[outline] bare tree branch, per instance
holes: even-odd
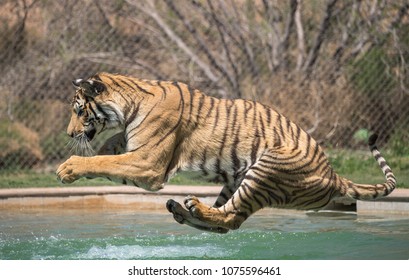
[[[297,0],[297,5],[294,16],[295,23],[296,27],[297,37],[297,48],[298,52],[297,56],[296,69],[297,73],[301,68],[303,64],[305,56],[305,45],[304,30],[301,17],[301,8],[302,8],[301,4],[301,0]]]
[[[216,76],[211,69],[208,64],[201,60],[183,41],[162,19],[162,17],[157,13],[153,3],[152,2],[148,2],[149,7],[147,7],[146,3],[142,3],[138,1],[127,0],[128,3],[150,16],[158,25],[163,31],[184,53],[188,55],[193,62],[197,65],[212,82],[216,83],[219,81],[219,77]]]
[[[356,20],[358,11],[360,6],[360,1],[354,1],[352,5],[347,24],[344,26],[342,26],[341,41],[339,45],[335,51],[333,55],[334,61],[335,59],[339,65],[341,58],[343,55],[348,42],[350,39],[350,35],[353,30],[351,29],[355,28],[354,33],[360,32],[360,30],[357,30],[356,26],[353,26]]]
[[[311,69],[315,63],[318,57],[319,52],[322,44],[325,38],[326,32],[329,28],[329,25],[332,14],[334,8],[336,3],[339,0],[328,0],[326,6],[326,10],[321,22],[317,35],[315,39],[312,47],[309,53],[306,61],[304,65],[303,70],[307,75],[307,76],[311,73]]]
[[[284,64],[283,67],[287,67],[288,63],[288,59],[289,51],[288,52],[291,31],[293,28],[295,20],[295,14],[298,9],[299,12],[298,5],[301,4],[300,0],[291,0],[290,5],[290,11],[287,17],[287,19],[285,28],[284,33],[281,40],[279,48],[279,54],[282,58],[282,62],[280,63]]]
[[[177,16],[182,22],[186,29],[188,30],[198,43],[200,47],[200,49],[206,56],[212,66],[218,71],[222,74],[222,75],[227,81],[233,89],[236,89],[234,80],[231,75],[227,70],[225,67],[223,67],[219,62],[218,64],[218,59],[211,53],[210,49],[202,38],[200,38],[197,31],[186,19],[179,11],[174,5],[173,1],[168,0],[164,0],[168,6]]]
[[[244,27],[249,26],[242,20],[242,16],[237,13],[237,9],[236,5],[234,1],[230,1],[230,4],[234,13],[234,15],[232,19],[225,23],[217,17],[215,18],[216,24],[220,25],[225,32],[233,41],[235,47],[239,48],[244,55],[250,68],[251,73],[253,78],[257,77],[259,73],[259,68],[256,63],[252,44],[252,40],[247,39],[246,32],[248,35],[249,30]],[[219,1],[219,4],[223,6],[221,10],[227,13],[228,7],[226,7],[226,3],[222,1]],[[227,29],[227,22],[232,26],[232,30]],[[238,36],[238,39],[235,38],[235,35]]]
[[[350,54],[344,60],[349,60],[353,59],[363,52],[367,52],[375,46],[377,45],[380,46],[384,44],[389,38],[388,33],[393,35],[393,30],[399,27],[403,19],[409,10],[409,3],[403,3],[398,9],[395,17],[386,28],[387,32],[379,32],[377,39],[372,38],[367,32],[362,32],[359,37],[359,39],[355,46],[351,48]],[[372,14],[371,21],[367,23],[370,27],[374,24],[376,17]],[[386,8],[386,4],[384,3],[377,9],[380,10]],[[381,24],[385,24],[381,20]]]
[[[220,26],[216,24],[217,29],[219,33],[222,43],[224,49],[226,53],[227,58],[231,67],[233,70],[234,75],[234,79],[230,78],[232,79],[232,83],[233,89],[236,93],[239,98],[241,98],[242,94],[240,88],[240,84],[238,70],[234,62],[233,61],[230,49],[227,45],[224,34]],[[215,22],[217,22],[217,18],[215,10],[211,1],[212,0],[207,0],[208,4],[210,8],[211,14]]]
[[[278,16],[276,15],[276,11],[272,8],[269,1],[267,0],[263,0],[264,9],[264,13],[271,28],[271,32],[268,33],[268,43],[270,50],[271,54],[270,58],[272,66],[272,67],[271,71],[274,72],[279,67],[280,63],[279,54],[280,44],[282,40],[279,33],[279,28],[278,24],[280,20]]]

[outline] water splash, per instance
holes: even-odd
[[[108,245],[104,247],[93,246],[88,252],[76,256],[80,259],[193,259],[220,258],[225,258],[235,253],[221,247],[212,245],[200,246],[183,246],[179,245],[153,246],[129,245],[118,246]]]

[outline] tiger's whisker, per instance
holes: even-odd
[[[83,156],[88,156],[86,157],[92,156],[96,153],[95,152],[90,143],[88,139],[84,133],[80,133],[82,134],[77,135],[68,142],[66,146],[70,149],[70,153],[73,154]]]

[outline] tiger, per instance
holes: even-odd
[[[73,155],[58,167],[57,176],[62,183],[71,183],[82,177],[102,177],[155,192],[163,188],[165,183],[179,171],[197,171],[220,181],[223,186],[213,205],[207,205],[191,194],[185,198],[182,204],[172,199],[167,200],[166,207],[176,221],[204,231],[223,233],[237,229],[255,212],[265,207],[307,210],[321,210],[335,198],[347,197],[359,200],[371,200],[388,195],[395,189],[397,181],[392,171],[376,146],[377,134],[372,135],[368,142],[371,152],[384,174],[385,182],[373,185],[355,183],[337,174],[331,166],[321,146],[305,131],[280,113],[266,105],[251,100],[218,98],[207,95],[181,82],[149,80],[116,74],[102,72],[85,79],[76,79],[72,82],[75,88],[75,95],[72,101],[71,117],[66,133],[85,149],[94,138],[104,130],[116,128],[119,132],[107,140],[96,156]]]

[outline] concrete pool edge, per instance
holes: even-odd
[[[203,200],[209,203],[220,191],[220,187],[216,186],[176,186],[170,185],[157,192],[150,192],[136,187],[118,186],[77,187],[36,188],[16,189],[0,189],[0,210],[5,209],[18,209],[22,210],[35,209],[78,209],[82,208],[96,210],[116,209],[143,210],[162,210],[166,211],[165,206],[166,201],[172,198],[182,203],[186,195],[191,194],[199,197]]]
[[[121,186],[75,187],[37,188],[13,189],[0,189],[0,210],[11,209],[37,209],[41,208],[74,209],[82,208],[93,209],[121,209],[144,210],[152,210],[165,211],[164,206],[167,200],[172,198],[179,202],[183,202],[184,197],[188,195],[194,195],[201,198],[205,203],[212,204],[219,193],[221,188],[220,186],[184,186],[168,185],[163,189],[154,193],[133,187]],[[409,215],[409,189],[396,189],[392,194],[387,197],[374,201],[356,201],[349,199],[340,199],[333,202],[328,209],[335,210],[355,212],[359,215],[376,214],[384,214]],[[278,211],[295,212],[286,209]]]

